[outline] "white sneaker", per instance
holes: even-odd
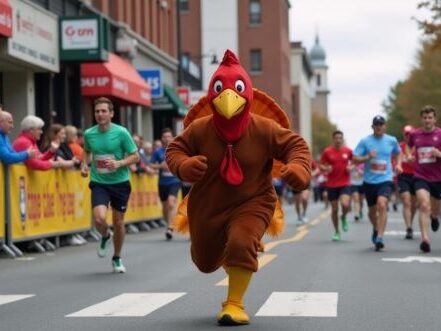
[[[73,235],[68,238],[67,243],[72,246],[79,246],[83,245],[83,242],[78,238],[74,235]]]
[[[126,269],[122,263],[122,259],[120,258],[116,259],[112,259],[112,265],[114,274],[115,273],[125,273],[126,271]]]
[[[109,250],[110,245],[112,241],[113,233],[109,231],[109,233],[107,237],[102,237],[99,244],[97,251],[98,256],[102,258],[106,256]]]

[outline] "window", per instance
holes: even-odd
[[[321,85],[321,75],[319,74],[317,74],[316,79],[317,86],[320,87]]]
[[[189,10],[189,0],[179,0],[179,8],[180,12],[188,12]]]
[[[250,52],[250,71],[253,72],[261,72],[262,70],[262,53],[261,49],[252,49]]]
[[[261,5],[260,0],[250,0],[249,5],[249,24],[252,25],[257,25],[261,24]]]
[[[184,51],[181,55],[181,67],[184,69],[188,70],[189,66],[190,58],[189,53],[185,52]]]

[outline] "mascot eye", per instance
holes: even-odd
[[[214,84],[213,88],[215,93],[218,93],[222,91],[223,85],[221,80],[217,80]]]
[[[235,83],[235,88],[238,92],[242,93],[245,89],[245,85],[243,81],[241,80],[237,80]]]

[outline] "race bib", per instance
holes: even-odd
[[[417,149],[418,157],[418,163],[421,164],[434,163],[436,162],[436,158],[433,152],[434,152],[434,147],[430,146],[431,147],[421,147]]]
[[[115,172],[115,170],[111,170],[106,167],[106,161],[111,160],[115,160],[115,155],[111,154],[105,154],[101,155],[96,155],[95,158],[95,162],[96,168],[98,173],[102,174]]]
[[[385,160],[375,160],[375,159],[370,161],[370,169],[371,173],[383,175],[386,174],[387,168],[387,161]]]

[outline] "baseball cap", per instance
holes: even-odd
[[[386,121],[384,117],[380,115],[376,115],[373,119],[372,124],[375,125],[381,125],[386,123]]]

